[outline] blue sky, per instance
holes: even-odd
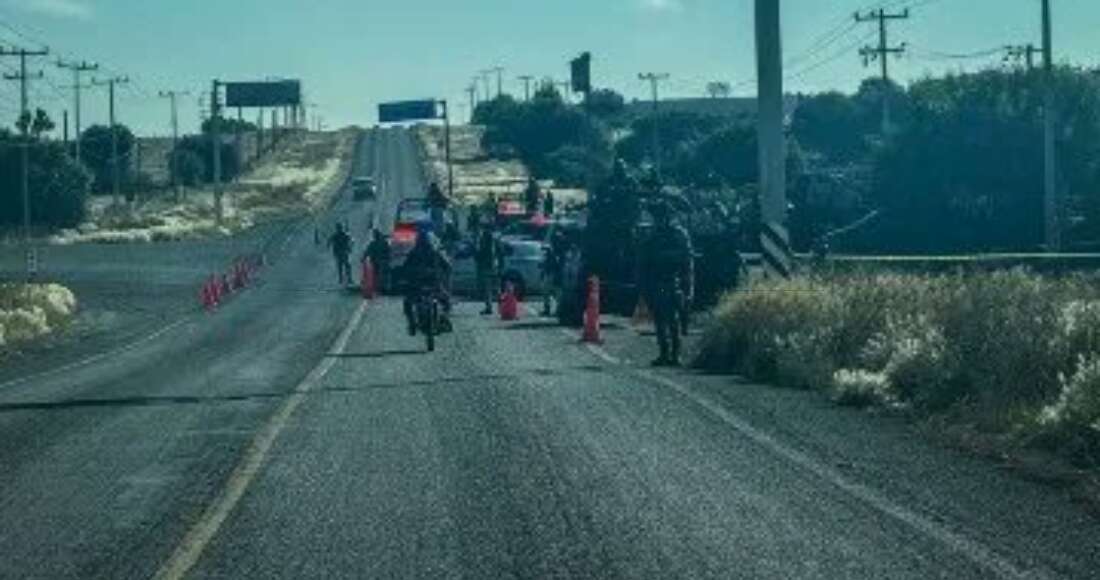
[[[465,114],[465,89],[478,71],[499,65],[505,67],[505,90],[519,94],[523,88],[514,77],[523,74],[567,80],[568,60],[586,49],[594,54],[594,81],[634,98],[647,96],[648,88],[636,79],[639,71],[671,73],[662,93],[671,96],[701,96],[708,80],[726,80],[742,95],[754,95],[753,0],[250,0],[0,0],[0,46],[46,44],[59,56],[98,61],[107,73],[130,75],[134,82],[119,94],[119,118],[146,134],[168,134],[168,104],[155,96],[162,89],[186,89],[195,95],[182,102],[181,122],[192,129],[198,121],[197,93],[208,88],[211,79],[252,80],[273,77],[302,78],[307,95],[330,126],[373,123],[378,101],[439,96],[456,102],[456,114]],[[1039,0],[782,0],[789,91],[850,90],[877,68],[864,69],[855,51],[862,38],[875,33],[874,26],[851,24],[853,11],[881,6],[913,7],[912,19],[891,25],[891,41],[910,43],[911,55],[891,63],[893,73],[901,82],[947,70],[968,70],[999,62],[1000,55],[969,59],[945,59],[946,54],[974,53],[1012,43],[1039,42]],[[1100,3],[1095,0],[1053,0],[1057,60],[1093,66],[1100,58]],[[71,107],[66,87],[71,77],[44,59],[33,67],[45,70],[49,81],[37,81],[31,99],[59,118],[61,109]],[[106,120],[106,91],[89,91],[85,100],[85,125]],[[7,117],[19,106],[17,84],[7,81],[0,85],[0,115]],[[10,73],[18,61],[7,58],[0,68]],[[817,42],[825,49],[806,53]]]

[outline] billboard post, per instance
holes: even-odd
[[[398,123],[428,120],[444,120],[446,161],[448,169],[448,190],[449,196],[454,197],[454,184],[453,165],[451,157],[451,136],[448,104],[446,100],[423,99],[419,100],[380,103],[378,107],[378,117],[380,123]]]

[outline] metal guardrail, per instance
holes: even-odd
[[[939,255],[848,255],[844,254],[830,255],[823,261],[825,265],[843,269],[880,268],[914,271],[991,270],[1025,267],[1040,272],[1064,272],[1100,270],[1100,253],[1063,253],[1059,254],[1039,253],[998,253],[993,254]],[[816,256],[809,254],[798,254],[795,261],[803,267],[814,267],[822,263]],[[743,253],[742,257],[748,267],[761,267],[761,255],[757,253]]]

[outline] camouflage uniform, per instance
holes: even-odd
[[[681,348],[681,318],[684,306],[693,294],[694,263],[692,243],[689,235],[684,228],[670,221],[668,215],[670,210],[666,206],[654,211],[658,223],[642,247],[639,285],[643,296],[652,309],[661,356],[653,363],[657,365],[678,365]]]

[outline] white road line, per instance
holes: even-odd
[[[158,580],[178,580],[186,577],[241,499],[259,472],[274,444],[296,411],[306,399],[308,393],[314,389],[337,362],[337,358],[326,355],[296,388],[293,393],[255,436],[241,460],[232,473],[219,496],[207,509],[199,520],[187,533],[171,557],[163,564],[154,578]],[[367,302],[362,302],[328,353],[342,354],[355,330],[360,324],[367,309]]]
[[[134,350],[139,347],[153,341],[187,322],[192,317],[188,315],[159,329],[150,334],[135,341],[105,352],[101,353],[43,372],[0,383],[1,390],[64,373],[75,369],[82,368],[102,360],[109,358]]]
[[[969,560],[1002,578],[1015,579],[1056,579],[1061,577],[1048,570],[1024,570],[984,545],[897,504],[870,487],[849,480],[838,472],[753,427],[728,409],[667,376],[646,370],[632,368],[629,372],[644,380],[667,387],[704,409],[750,440],[792,464],[806,470],[857,500],[917,531],[927,537],[961,554]],[[586,348],[595,356],[612,365],[621,365],[623,361],[608,353],[601,345],[585,344]],[[581,337],[574,331],[563,328],[563,334],[578,341]]]
[[[1060,577],[1048,570],[1024,570],[984,545],[935,522],[892,501],[874,489],[847,479],[838,472],[815,460],[808,455],[782,443],[765,433],[753,427],[728,409],[667,376],[641,369],[632,369],[632,373],[640,378],[669,388],[707,411],[750,440],[792,464],[811,473],[861,502],[933,540],[955,551],[976,564],[992,572],[1001,578],[1014,579],[1056,579]]]

